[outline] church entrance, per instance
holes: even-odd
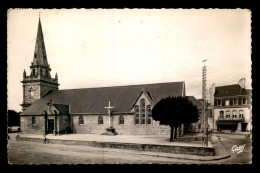
[[[48,134],[53,134],[54,128],[54,119],[49,119],[48,122]]]

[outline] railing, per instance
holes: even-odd
[[[243,121],[246,119],[243,117],[239,117],[235,118],[231,117],[230,118],[224,117],[218,117],[218,120],[223,120],[236,121]]]

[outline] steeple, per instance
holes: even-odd
[[[42,29],[40,17],[39,16],[38,28],[36,42],[34,54],[32,65],[39,65],[47,67],[49,67],[47,59],[46,51],[45,47],[43,34]]]

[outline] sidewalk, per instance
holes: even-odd
[[[169,142],[169,136],[157,136],[153,135],[149,136],[130,136],[124,135],[110,136],[90,134],[67,134],[65,135],[46,135],[47,143],[73,144],[74,145],[86,145],[98,147],[128,149],[141,151],[137,154],[144,155],[171,158],[175,158],[191,160],[207,161],[212,160],[217,160],[229,157],[230,156],[221,143],[218,138],[214,134],[212,137],[212,144],[210,141],[208,147],[203,147],[201,141],[192,141],[186,142],[189,136],[185,136],[180,138],[173,142]],[[37,141],[39,142],[44,140],[44,135],[26,134],[19,134],[19,139],[17,140]],[[198,154],[209,149],[213,150],[214,147],[214,155],[210,156],[196,155],[189,153],[194,153]]]

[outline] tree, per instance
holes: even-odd
[[[193,123],[197,122],[199,118],[199,111],[197,107],[189,100],[185,97],[168,97],[162,99],[157,103],[155,105],[152,110],[152,117],[155,121],[159,121],[161,125],[162,124],[165,125],[169,125],[171,129],[170,138],[170,142],[173,142],[173,130],[175,130],[174,139],[177,139],[177,129],[180,124],[184,124]]]
[[[8,125],[9,127],[14,126],[20,126],[20,113],[22,112],[19,112],[19,113],[14,110],[8,110]]]

